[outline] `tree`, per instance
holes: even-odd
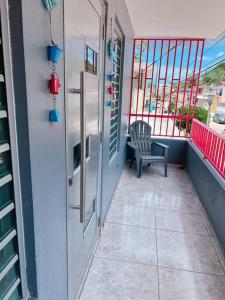
[[[218,84],[222,81],[225,81],[225,62],[218,64],[215,68],[210,71],[210,72],[203,76],[202,83],[206,85],[217,84]]]
[[[195,114],[195,118],[199,120],[201,122],[207,125],[208,113],[207,109],[200,107],[196,107]],[[179,108],[178,111],[178,115],[188,116],[192,116],[193,114],[193,108],[187,109],[189,108],[185,107],[183,109],[183,115],[182,112],[182,108]],[[176,122],[176,126],[179,127],[181,121],[181,128],[185,129],[187,125],[187,120],[185,119],[181,119],[183,120],[177,120]],[[191,126],[191,120],[188,121],[188,126],[187,131],[190,132]]]

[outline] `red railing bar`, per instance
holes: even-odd
[[[185,82],[183,95],[182,104],[182,116],[184,112],[184,103],[186,94],[187,84],[188,74],[190,59],[191,50],[192,46],[192,41],[190,41],[188,53],[187,65],[186,70]],[[182,125],[180,121],[179,127],[179,131],[181,131],[181,125]]]
[[[192,123],[191,138],[197,147],[201,150],[205,157],[215,168],[225,179],[225,137],[221,134],[217,133],[216,131],[195,119],[193,119]]]
[[[197,41],[196,52],[194,63],[194,67],[192,77],[192,84],[191,88],[190,97],[188,108],[188,114],[190,113],[190,109],[192,102],[193,89],[195,82],[194,84],[195,77],[196,67],[198,55],[199,43],[199,41]],[[189,123],[187,122],[186,126],[186,130],[187,130]]]
[[[136,117],[134,116],[143,117],[141,116],[146,117],[153,118],[157,117],[155,118],[159,117],[157,118],[163,118],[168,119],[166,118],[177,119],[175,120],[180,119],[186,119],[190,120],[194,118],[191,116],[185,116],[179,115],[175,116],[169,115],[153,114],[140,114],[142,113],[138,114],[134,113],[133,115],[131,112],[130,116],[133,117],[131,116]]]
[[[156,103],[156,107],[155,111],[157,112],[158,102],[159,86],[159,79],[161,74],[161,70],[162,56],[163,50],[164,40],[162,40],[161,43],[160,59],[160,61],[158,73],[158,77],[157,81],[158,79],[157,88]],[[156,117],[154,121],[153,133],[155,133],[155,131]]]
[[[163,101],[162,110],[162,114],[164,111],[165,96],[166,86],[167,79],[168,69],[169,62],[170,52],[170,45],[171,41],[169,40],[168,46],[167,57],[166,69],[165,76],[165,80],[163,90]],[[161,136],[162,123],[162,119],[164,118],[161,118],[160,127],[160,134]]]
[[[132,106],[133,90],[133,79],[131,79],[131,83],[130,96],[130,112],[131,113]],[[136,40],[134,40],[133,45],[133,51],[132,66],[132,76],[134,72],[134,62],[135,52],[136,44]],[[130,115],[129,113],[129,125],[131,124],[130,121]]]
[[[142,56],[142,45],[143,41],[141,41],[140,51],[140,55],[139,68],[139,73],[138,77],[139,75],[138,84],[137,98],[136,105],[136,115],[138,111],[138,109],[139,96],[140,86],[140,78],[141,72]]]
[[[198,77],[196,87],[195,99],[194,106],[193,116],[194,116],[196,108],[197,98],[199,86],[200,80],[200,75],[202,66],[203,56],[204,50],[205,40],[203,40],[202,43],[202,47],[200,59],[199,69],[197,70],[199,70],[198,73]]]
[[[155,41],[154,44],[154,48],[153,59],[152,74],[151,86],[150,91],[150,97],[149,104],[149,108],[151,107],[152,93],[154,78],[154,69],[155,65],[154,60],[155,62],[156,47],[157,41]],[[149,123],[149,116],[148,118],[148,125]]]
[[[179,78],[177,90],[176,99],[175,114],[176,116],[177,112],[177,107],[179,96],[180,81],[181,77],[182,67],[183,59],[184,49],[185,41],[183,41],[182,46],[182,50],[180,63]],[[173,129],[172,133],[173,132],[172,134],[174,135],[175,127],[175,122],[173,125]]]
[[[143,96],[142,111],[142,115],[144,112],[144,104],[146,92],[146,88],[147,74],[148,57],[149,51],[149,42],[148,40],[147,49],[146,63],[145,68],[145,75],[144,90]],[[143,121],[143,118],[142,119]]]
[[[196,41],[204,41],[204,39],[202,38],[184,38],[182,37],[178,38],[180,37],[174,38],[169,38],[163,37],[165,38],[147,38],[138,37],[134,38],[134,40],[138,40],[138,41],[142,40],[146,41],[147,40],[159,41],[166,40],[185,41],[191,41],[189,40]]]
[[[169,116],[169,111],[171,104],[172,99],[173,83],[175,79],[174,78],[174,73],[176,60],[177,46],[177,41],[176,41],[174,53],[173,67],[172,72],[172,79],[170,91],[170,96],[168,108],[169,108],[168,110],[168,114]],[[166,134],[168,133],[168,119],[167,121]]]

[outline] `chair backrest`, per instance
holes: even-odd
[[[137,145],[139,149],[139,153],[142,154],[150,155],[151,153],[151,126],[145,122],[140,120],[138,121],[136,121],[130,125],[129,130],[131,141],[136,147]]]

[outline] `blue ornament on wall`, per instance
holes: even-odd
[[[58,6],[59,1],[60,0],[43,0],[45,6],[50,12],[57,4]]]
[[[50,110],[49,113],[49,122],[53,123],[57,123],[61,121],[61,116],[59,111],[55,108],[54,108]]]
[[[62,49],[57,46],[59,45],[54,44],[47,47],[48,56],[48,60],[54,63],[58,63],[60,58],[61,58],[63,51]]]
[[[107,101],[107,106],[110,108],[112,108],[112,101],[110,100]]]
[[[111,82],[113,81],[114,77],[114,73],[112,72],[110,72],[107,76],[107,80]]]

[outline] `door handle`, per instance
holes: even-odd
[[[80,175],[80,206],[69,206],[73,209],[80,209],[80,223],[84,223],[85,215],[85,190],[86,172],[85,168],[86,156],[86,120],[85,103],[86,99],[85,98],[85,91],[86,85],[85,76],[85,72],[81,71],[80,74],[80,89],[70,88],[68,90],[69,93],[75,94],[79,94],[80,96],[80,126],[81,134],[80,132],[81,146],[81,154]],[[70,181],[68,182],[72,184],[72,180],[68,180]]]
[[[85,217],[85,202],[86,194],[85,196],[86,190],[86,183],[85,185],[86,179],[86,96],[85,92],[86,88],[86,83],[85,72],[82,71],[80,74],[80,108],[81,114],[80,123],[81,135],[80,133],[81,139],[81,166],[80,171],[81,169],[80,188],[80,223],[84,223]]]

